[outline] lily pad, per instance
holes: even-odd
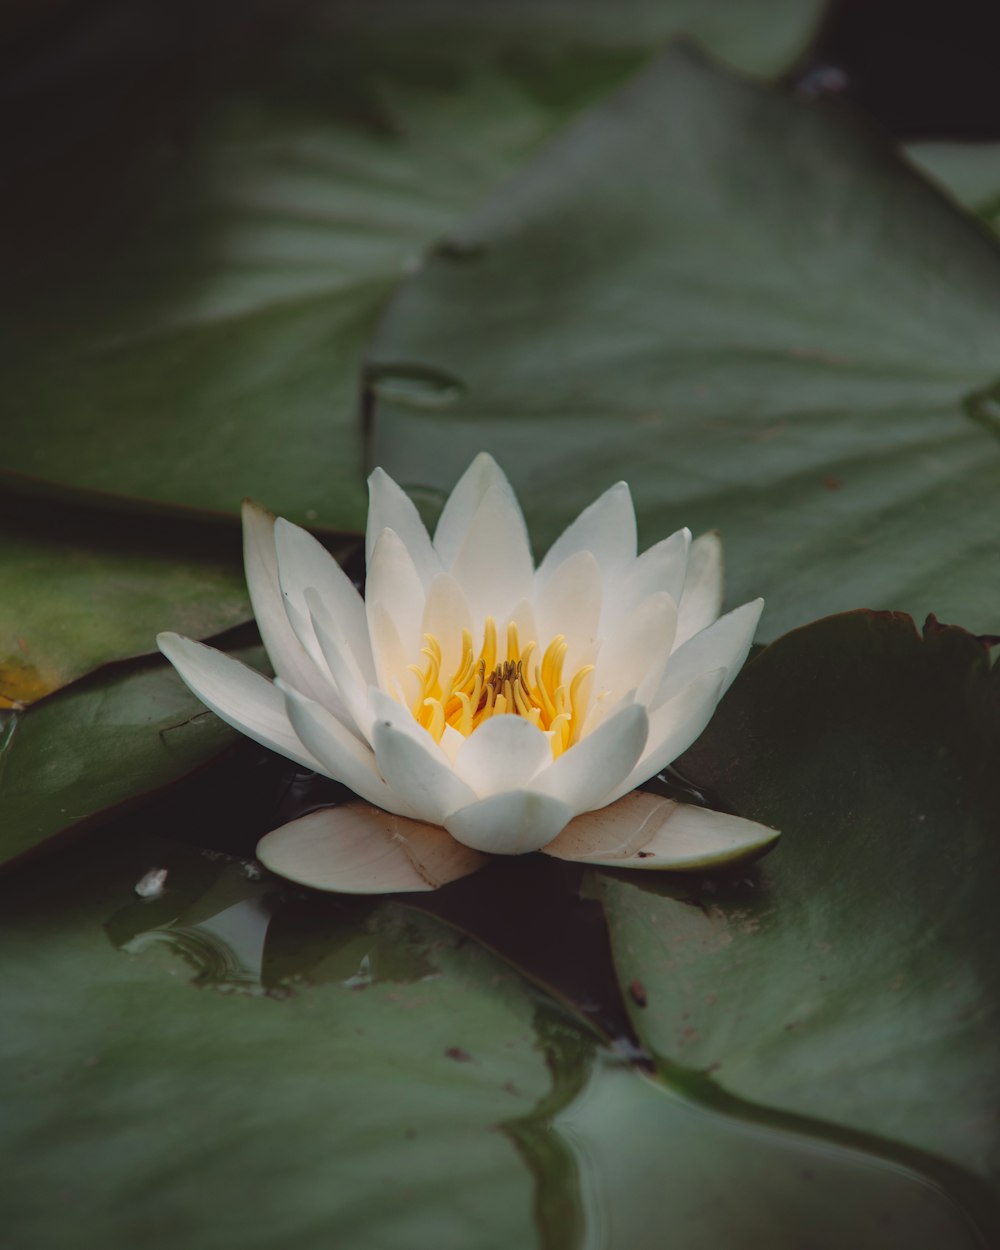
[[[214,99],[187,142],[138,153],[134,182],[112,199],[100,232],[82,235],[56,265],[31,267],[6,327],[4,473],[24,490],[57,490],[75,497],[234,515],[247,494],[301,523],[337,532],[363,529],[366,505],[358,384],[361,353],[385,298],[406,267],[549,132],[559,114],[499,71],[486,70],[462,82],[377,83],[378,63],[357,65],[326,29],[308,27],[296,40],[279,42],[257,73]],[[24,246],[49,251],[52,228],[47,218]],[[114,230],[119,198],[129,203],[128,220]]]
[[[91,820],[124,803],[174,782],[218,755],[240,737],[192,696],[168,664],[159,659],[107,670],[81,682],[25,711],[11,715],[0,727],[0,786],[3,796],[3,817],[0,823],[0,864],[17,858],[51,838]],[[236,656],[259,667],[265,662],[261,648],[237,650]]]
[[[975,1234],[937,1180],[889,1158],[698,1107],[599,1049],[588,1030],[464,934],[389,901],[377,907],[283,897],[251,868],[127,830],[114,839],[72,848],[7,878],[3,909],[8,940],[2,956],[6,1027],[0,1035],[5,1165],[0,1180],[7,1237],[24,1250],[84,1250],[140,1240],[150,1247],[275,1246],[408,1250],[415,1246],[559,1249],[602,1244],[649,1250],[662,1245],[665,1215],[676,1250],[752,1244],[790,1250],[807,1242],[818,1250],[973,1250]],[[162,887],[142,899],[135,889],[153,867]]]
[[[250,65],[229,65],[211,94],[165,87],[137,149],[121,158],[133,174],[90,195],[86,212],[61,221],[67,172],[57,165],[30,192],[45,208],[33,217],[17,199],[15,232],[26,279],[11,303],[5,331],[5,433],[0,469],[24,488],[230,515],[248,493],[283,515],[328,530],[357,531],[365,516],[363,432],[358,403],[358,375],[363,349],[390,290],[421,253],[509,174],[578,104],[623,78],[661,39],[686,30],[749,69],[776,72],[800,51],[817,20],[822,0],[730,0],[714,5],[630,3],[627,15],[602,6],[528,5],[417,5],[393,1],[372,6],[315,5],[270,19],[275,33]],[[114,167],[115,143],[135,144],[127,119],[111,117],[99,128],[103,174]],[[30,151],[62,143],[41,133]],[[126,44],[105,54],[128,56]]]
[[[443,492],[477,450],[492,450],[519,490],[536,541],[544,548],[601,487],[625,477],[633,489],[645,544],[684,526],[723,533],[731,600],[765,596],[764,638],[831,611],[864,606],[936,613],[988,633],[998,624],[1000,446],[994,416],[1000,334],[1000,249],[978,224],[915,174],[885,143],[844,119],[833,105],[790,100],[720,71],[689,51],[670,52],[617,95],[579,118],[474,214],[398,292],[382,324],[368,365],[376,419],[372,459],[409,486]]]
[[[1000,230],[1000,143],[965,143],[938,141],[925,141],[908,144],[904,150],[909,159],[959,200],[978,214],[995,230]]]
[[[632,1021],[647,1045],[667,1060],[705,1076],[712,1086],[754,1103],[870,1133],[937,1156],[967,1171],[970,1195],[978,1184],[1000,1193],[996,1124],[1000,1109],[1000,978],[994,953],[1000,934],[994,887],[1000,867],[1000,772],[1000,675],[983,642],[962,630],[932,626],[923,638],[902,615],[858,612],[817,622],[777,640],[743,670],[702,738],[677,766],[709,799],[784,830],[779,847],[757,867],[719,879],[670,886],[605,875],[601,883],[621,983],[638,978],[648,990]]]
[[[815,32],[824,8],[824,0],[713,0],[710,5],[691,0],[618,0],[614,5],[602,0],[479,0],[377,0],[348,12],[345,23],[351,30],[377,29],[380,38],[404,37],[425,47],[434,39],[461,47],[466,54],[512,47],[522,51],[527,47],[551,58],[553,50],[603,48],[625,54],[643,53],[681,35],[692,38],[741,70],[761,75],[778,75],[800,56]]]
[[[0,708],[23,707],[108,662],[155,652],[155,634],[166,627],[197,638],[215,635],[249,619],[250,609],[237,550],[212,554],[210,541],[181,555],[175,542],[165,546],[120,525],[112,536],[71,511],[49,509],[48,517],[27,519],[25,502],[0,498],[0,698]]]

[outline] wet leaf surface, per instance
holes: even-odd
[[[0,726],[0,787],[4,796],[0,824],[0,863],[15,859],[54,837],[94,819],[123,803],[170,784],[211,760],[240,738],[190,694],[164,659],[156,659],[108,670],[43,701],[27,711],[9,715]],[[260,668],[265,664],[262,649],[253,647],[234,651],[239,658]]]
[[[540,550],[604,485],[629,480],[647,545],[683,525],[724,534],[731,603],[765,595],[764,638],[827,612],[863,606],[936,613],[987,633],[995,628],[1000,458],[996,422],[982,420],[983,397],[994,394],[1000,327],[1000,251],[979,226],[895,158],[890,148],[826,106],[782,99],[677,50],[573,124],[450,236],[449,243],[399,289],[369,360],[376,423],[372,458],[407,484],[439,496],[479,448],[494,452],[513,476]]]
[[[709,1085],[754,1103],[876,1134],[962,1167],[971,1176],[966,1193],[995,1231],[998,1208],[975,1189],[1000,1183],[998,1013],[996,873],[1000,867],[1000,787],[996,765],[1000,736],[1000,669],[990,670],[987,647],[961,629],[932,627],[923,639],[905,616],[859,612],[823,620],[781,638],[746,666],[699,743],[679,763],[680,770],[715,803],[783,829],[779,847],[756,867],[723,878],[658,886],[623,875],[603,877],[603,894],[620,982],[642,979],[649,1002],[631,1008],[632,1023],[646,1045],[666,1060],[707,1077]]]
[[[906,145],[904,150],[908,158],[961,202],[981,216],[994,230],[1000,229],[1000,142],[965,143],[938,141],[926,141]]]
[[[201,639],[247,621],[251,614],[243,577],[237,537],[219,543],[207,534],[185,542],[163,541],[163,535],[118,518],[95,524],[86,514],[0,495],[0,709],[27,705],[108,662],[156,652],[155,634],[167,628]]]
[[[66,850],[10,874],[3,886],[5,1028],[0,1033],[5,1157],[0,1184],[8,1233],[23,1250],[83,1248],[141,1240],[145,1246],[330,1246],[331,1237],[358,1250],[431,1244],[446,1247],[659,1247],[666,1227],[677,1250],[736,1244],[826,1250],[971,1250],[979,1242],[938,1181],[895,1160],[691,1102],[599,1049],[588,1030],[462,933],[397,903],[301,898],[244,863],[146,836],[137,827]],[[137,896],[157,868],[160,891]]]
[[[328,531],[361,530],[367,509],[357,382],[361,353],[387,294],[409,264],[549,132],[560,114],[499,70],[429,72],[409,82],[374,49],[345,48],[319,14],[291,36],[286,30],[256,62],[210,99],[197,123],[132,152],[125,185],[100,190],[110,203],[88,234],[78,223],[52,222],[51,203],[37,225],[21,223],[23,288],[10,304],[5,369],[8,414],[0,466],[23,490],[57,490],[67,496],[232,515],[248,494],[279,514]],[[46,263],[29,264],[32,248],[44,251]],[[49,256],[56,237],[59,263]]]

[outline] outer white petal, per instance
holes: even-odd
[[[312,587],[349,647],[367,685],[375,678],[364,603],[357,589],[332,555],[308,532],[280,517],[275,523],[274,534],[280,584],[284,597],[300,612],[308,618],[310,610],[306,602],[306,589]]]
[[[779,838],[777,831],[743,818],[676,802],[637,790],[598,812],[590,812],[573,820],[554,841],[544,848],[545,853],[566,860],[617,867],[679,871],[692,871],[723,866],[760,855]]]
[[[406,548],[423,584],[427,587],[435,575],[442,571],[441,563],[432,545],[425,527],[413,502],[381,468],[376,468],[369,478],[369,508],[366,532],[366,562],[370,565],[375,545],[383,530],[391,529],[398,535]]]
[[[536,585],[540,587],[561,563],[579,550],[592,551],[606,579],[618,575],[635,560],[637,547],[637,533],[634,509],[628,486],[625,482],[620,482],[610,488],[580,514],[554,543],[539,566]]]
[[[748,655],[764,604],[763,599],[758,599],[733,610],[688,640],[670,656],[663,682],[651,705],[654,710],[670,699],[701,673],[724,668],[727,674],[720,695],[725,693],[740,670]]]
[[[578,551],[555,568],[547,579],[538,585],[535,600],[535,610],[538,627],[537,641],[542,652],[556,635],[564,634],[569,645],[564,671],[571,672],[583,662],[582,656],[590,652],[597,640],[602,606],[602,576],[597,560],[590,551]]]
[[[395,795],[377,770],[374,753],[322,707],[291,688],[282,685],[288,716],[296,733],[320,764],[318,771],[346,785],[357,794],[380,807],[399,815],[412,816],[416,814],[403,797]]]
[[[602,636],[606,637],[617,630],[641,602],[657,592],[666,592],[678,604],[683,592],[691,537],[690,530],[683,528],[640,554],[632,564],[615,580],[605,587],[604,603],[600,627]]]
[[[392,619],[409,663],[418,660],[422,641],[421,629],[426,596],[425,588],[408,550],[399,536],[392,529],[384,529],[376,540],[367,569],[365,600],[370,639],[377,672],[379,667],[376,638],[373,629],[373,616],[382,610]]]
[[[460,550],[473,519],[488,491],[494,487],[504,492],[519,511],[515,494],[502,470],[487,452],[478,454],[452,490],[439,519],[434,536],[434,546],[444,567],[450,568]]]
[[[475,871],[487,862],[486,857],[459,844],[441,827],[406,819],[364,804],[354,802],[313,812],[267,834],[258,844],[257,856],[268,869],[295,882],[318,889],[357,894],[430,891]]]
[[[605,800],[611,802],[663,770],[698,738],[708,723],[717,705],[725,675],[725,670],[703,674],[652,714],[646,749],[635,767],[625,780]]]
[[[173,633],[161,633],[157,639],[158,646],[191,691],[211,710],[226,722],[262,745],[277,752],[314,771],[325,772],[319,761],[298,737],[286,714],[284,697],[271,681],[240,662],[216,650]]]
[[[594,684],[598,691],[608,691],[615,698],[629,690],[636,689],[638,702],[650,702],[661,684],[671,653],[677,622],[677,607],[666,592],[658,592],[638,605],[616,633],[605,640],[599,653]]]
[[[357,663],[353,650],[338,627],[338,623],[329,613],[317,592],[311,587],[306,590],[305,595],[313,630],[341,699],[357,730],[366,740],[370,741],[372,714],[368,697],[368,689],[374,679],[365,677]]]
[[[635,766],[643,751],[648,737],[649,723],[645,708],[638,704],[628,704],[613,714],[588,736],[572,746],[535,778],[529,789],[563,801],[577,814],[600,806]]]
[[[432,739],[426,733],[427,743],[381,719],[375,722],[373,729],[373,744],[379,771],[396,794],[402,797],[418,819],[441,825],[449,813],[474,801],[475,793],[457,777]]]
[[[264,645],[276,674],[291,685],[317,699],[329,700],[328,682],[302,644],[287,616],[279,580],[274,517],[253,501],[245,500],[243,506],[243,542],[246,579],[253,610]]]
[[[696,538],[690,547],[684,591],[679,604],[678,628],[675,643],[676,648],[718,618],[723,603],[723,552],[721,538],[717,532],[708,532]]]
[[[492,616],[502,625],[515,604],[532,596],[533,562],[526,527],[519,506],[507,492],[494,486],[487,491],[470,523],[451,570],[466,595],[478,630],[486,616]]]
[[[473,621],[464,592],[456,579],[449,574],[441,573],[434,578],[429,587],[423,612],[421,634],[432,634],[442,647],[442,680],[454,673],[461,660],[463,629],[473,633]],[[473,647],[477,643],[473,637]]]
[[[454,764],[455,773],[467,784],[477,797],[485,797],[505,791],[524,788],[552,759],[551,747],[547,736],[527,720],[517,715],[500,715],[491,718],[478,727],[458,750]]]
[[[521,854],[541,849],[555,838],[572,817],[572,808],[556,799],[524,790],[498,794],[475,802],[452,813],[445,821],[445,827],[457,840],[474,849],[493,854]]]

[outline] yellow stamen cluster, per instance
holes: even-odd
[[[579,738],[590,695],[592,665],[584,665],[568,680],[564,679],[563,669],[568,646],[562,634],[553,639],[539,659],[535,640],[521,645],[516,624],[512,621],[506,628],[506,656],[499,655],[497,628],[493,618],[486,618],[483,645],[478,655],[474,652],[471,633],[463,629],[461,660],[450,677],[442,672],[443,654],[437,638],[425,633],[425,667],[409,666],[421,685],[411,709],[415,719],[439,741],[448,725],[467,737],[492,715],[520,715],[533,723],[549,736],[555,759]]]

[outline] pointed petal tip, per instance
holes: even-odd
[[[261,503],[248,495],[241,500],[241,515],[245,523],[248,519],[256,519],[273,522],[276,520],[275,515]]]

